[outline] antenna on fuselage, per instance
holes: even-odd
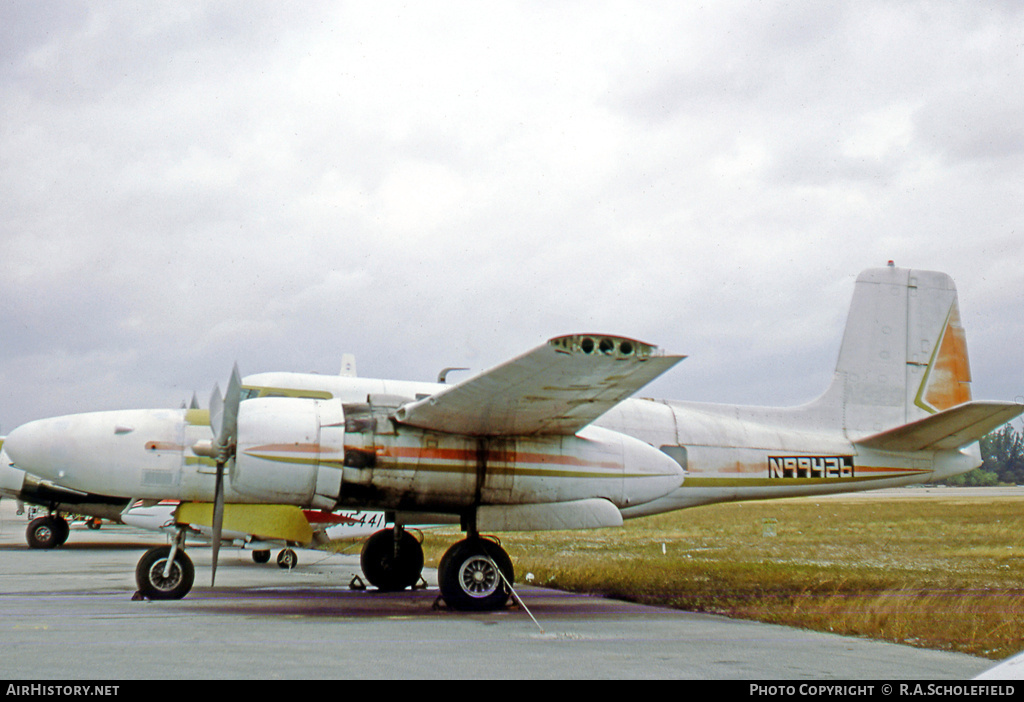
[[[439,372],[437,379],[438,384],[447,384],[447,376],[449,372],[456,371],[460,371],[469,370],[469,368],[463,367],[448,367]]]
[[[345,377],[357,377],[356,368],[356,360],[354,354],[343,354],[342,359],[341,367],[339,375]]]

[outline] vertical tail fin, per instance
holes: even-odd
[[[902,269],[890,267],[866,270],[858,277],[832,386],[815,404],[820,409],[839,413],[848,436],[854,439],[901,425],[971,400],[970,375],[965,332],[961,324],[956,288],[951,278],[943,273]]]

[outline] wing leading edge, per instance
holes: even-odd
[[[402,406],[394,416],[399,422],[428,430],[476,436],[507,436],[545,434],[572,435],[682,360],[686,356],[665,354],[656,347],[633,339],[604,335],[581,334],[557,337],[527,353],[422,400]]]

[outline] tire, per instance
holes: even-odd
[[[255,563],[259,564],[263,564],[268,563],[270,559],[271,553],[269,549],[253,550],[252,553],[252,558]]]
[[[438,569],[438,579],[441,593],[448,605],[454,609],[465,611],[487,611],[499,609],[505,606],[511,594],[510,589],[505,580],[510,584],[514,582],[514,570],[510,558],[498,543],[487,539],[475,538],[457,542],[443,556]],[[505,576],[504,580],[499,576],[499,571]]]
[[[164,600],[181,599],[190,591],[194,581],[194,567],[190,558],[180,548],[176,554],[169,576],[165,578],[163,573],[171,548],[170,546],[162,546],[148,550],[139,561],[136,570],[136,581],[140,594],[151,600]]]
[[[56,547],[62,543],[60,539],[61,530],[59,526],[53,518],[49,516],[44,516],[32,520],[29,524],[26,531],[26,539],[29,547],[35,549],[51,549]]]
[[[290,570],[296,567],[298,563],[298,557],[296,552],[290,548],[283,549],[278,555],[277,560],[278,566],[282,569]]]
[[[411,533],[402,530],[396,550],[393,529],[384,529],[373,534],[365,543],[360,555],[361,568],[366,579],[374,586],[383,591],[398,591],[415,586],[420,578],[424,563],[424,556],[421,544]]]
[[[61,546],[68,540],[70,533],[70,526],[66,519],[59,516],[55,516],[50,518],[52,519],[57,540],[57,546]]]

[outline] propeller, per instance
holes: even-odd
[[[224,470],[227,463],[234,458],[237,444],[237,426],[238,412],[241,396],[241,378],[236,363],[230,378],[225,397],[221,396],[219,385],[215,385],[210,402],[210,422],[214,437],[210,452],[216,461],[216,475],[213,521],[212,565],[211,586],[215,585],[215,579],[223,524],[224,508]]]

